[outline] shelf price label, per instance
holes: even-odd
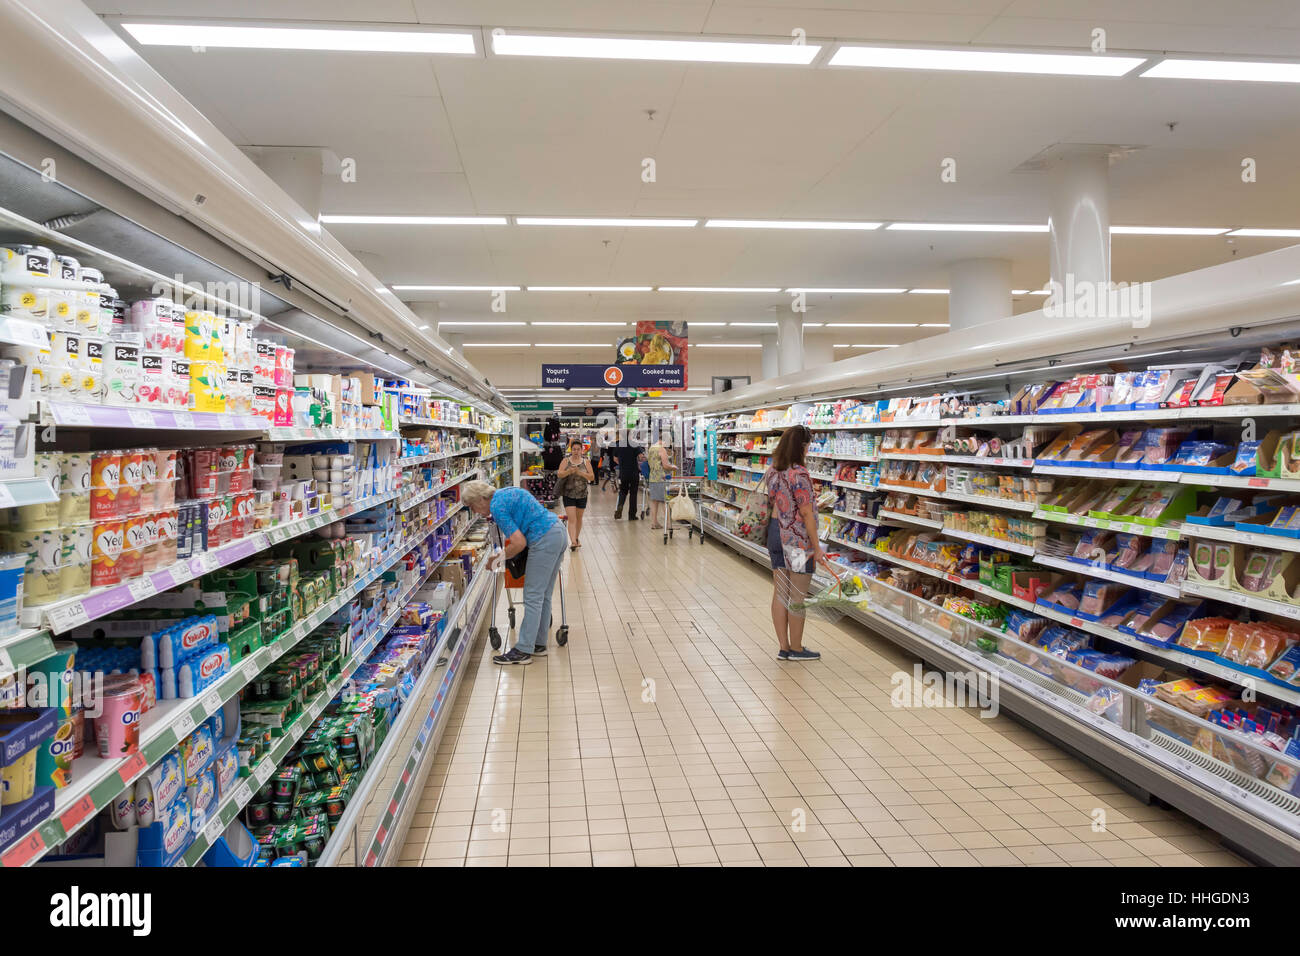
[[[85,406],[73,404],[52,403],[51,407],[52,415],[56,424],[68,426],[89,426],[93,424],[89,410]]]
[[[128,409],[128,417],[133,427],[147,428],[151,428],[155,427],[155,418],[152,411],[145,409]]]
[[[146,579],[139,579],[128,582],[127,586],[133,603],[141,601],[155,594],[155,590],[150,580]]]
[[[259,785],[264,784],[269,780],[273,772],[273,765],[268,761],[261,761],[255,769],[254,774],[255,779],[258,781]]]
[[[223,702],[220,692],[214,689],[206,694],[202,699],[202,704],[204,712],[208,715],[214,714],[223,707]]]
[[[252,799],[253,793],[246,780],[238,785],[233,792],[233,798],[237,806],[246,806]]]
[[[130,784],[133,780],[147,769],[147,762],[143,753],[138,751],[127,757],[119,771],[119,776],[123,785]]]
[[[89,615],[82,602],[78,600],[71,603],[53,608],[46,612],[47,619],[52,629],[57,633],[69,631],[89,621]]]
[[[181,714],[176,721],[174,728],[176,735],[178,741],[188,736],[196,728],[196,722],[191,713],[187,711]]]
[[[178,429],[192,430],[195,426],[195,420],[193,414],[189,412],[177,411],[172,413],[175,424]]]
[[[93,799],[90,794],[86,794],[60,816],[59,821],[66,834],[71,834],[76,831],[83,822],[96,812],[96,807]]]
[[[215,815],[211,821],[206,825],[203,831],[204,836],[209,845],[215,844],[223,835],[225,827],[219,815]]]
[[[23,866],[44,852],[45,844],[40,834],[35,832],[23,838],[5,852],[0,858],[0,862],[7,868]]]

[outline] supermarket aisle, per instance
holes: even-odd
[[[1240,865],[1242,861],[1217,845],[1216,836],[1178,813],[1144,806],[1105,777],[1004,716],[989,720],[959,708],[897,709],[890,705],[890,674],[911,670],[913,660],[857,625],[810,622],[808,644],[824,653],[820,664],[778,664],[768,616],[770,579],[725,546],[676,538],[666,548],[645,522],[612,522],[613,495],[595,493],[581,550],[566,568],[572,641],[527,667],[497,668],[485,638],[464,682],[408,839],[402,865]],[[1105,810],[1107,830],[1094,833],[1092,813]]]

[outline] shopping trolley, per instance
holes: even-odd
[[[554,508],[559,499],[556,494],[557,472],[553,470],[543,470],[539,474],[523,475],[519,478],[520,486],[525,488],[545,507],[549,509]]]
[[[701,476],[682,476],[667,478],[667,490],[665,496],[664,545],[673,537],[674,524],[679,523],[684,525],[688,533],[688,541],[698,532],[700,544],[704,544],[703,486],[705,479]],[[671,508],[674,497],[674,487],[679,495],[683,489],[695,505],[695,515],[688,521],[674,522],[671,518]]]
[[[494,582],[492,593],[491,624],[489,628],[489,641],[493,650],[499,650],[502,646],[502,636],[496,625],[496,611],[499,591],[504,591],[507,600],[508,636],[513,637],[516,626],[516,604],[510,592],[515,589],[521,592],[521,603],[526,574],[515,576],[507,567],[501,572],[502,578],[499,589]],[[569,631],[567,620],[563,579],[563,567],[564,557],[562,557],[557,579],[560,594],[561,624],[555,631],[555,640],[558,646],[564,646],[568,644]],[[498,548],[502,545],[499,530],[495,530]],[[557,515],[561,522],[567,522],[567,515]],[[547,624],[547,630],[553,623],[553,615]]]

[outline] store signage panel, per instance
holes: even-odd
[[[660,365],[654,366],[632,365],[558,364],[543,364],[542,369],[542,388],[589,388],[593,387],[679,389],[684,388],[685,371],[682,365]]]

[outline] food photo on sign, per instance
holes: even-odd
[[[617,345],[616,364],[630,364],[647,366],[660,365],[681,365],[683,371],[681,387],[685,389],[688,358],[688,322],[648,321],[637,321],[634,335],[620,340]]]

